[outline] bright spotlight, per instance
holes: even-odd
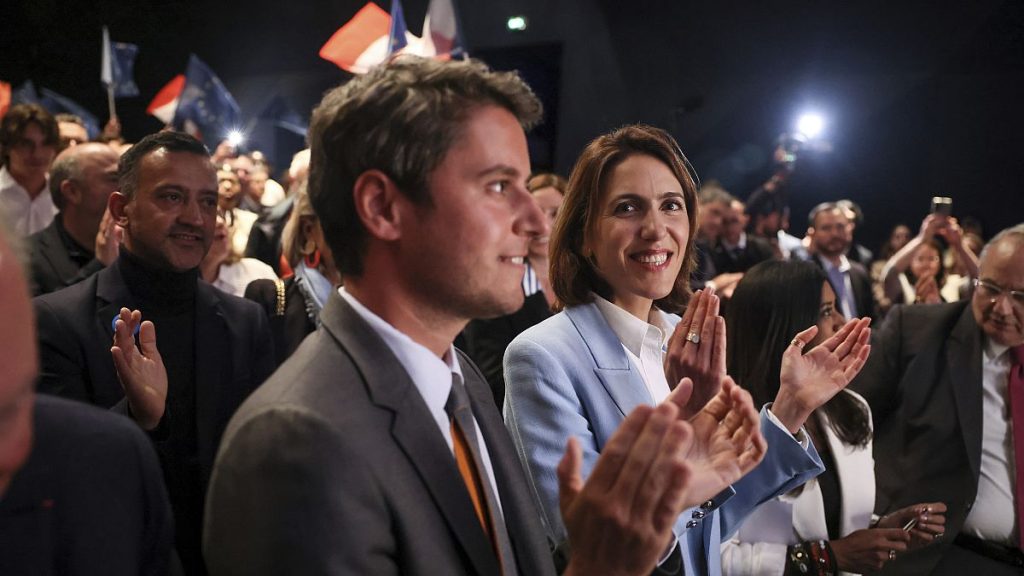
[[[228,142],[231,146],[236,147],[244,143],[245,139],[245,135],[242,131],[237,129],[233,129],[228,132],[227,138]]]
[[[508,30],[513,31],[519,32],[524,31],[527,27],[527,19],[523,16],[514,16],[507,19],[507,26]]]
[[[809,113],[801,116],[797,123],[797,131],[810,139],[815,138],[820,135],[824,128],[824,119],[818,114]]]

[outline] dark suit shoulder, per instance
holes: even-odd
[[[138,425],[125,416],[82,403],[44,394],[37,394],[35,404],[36,434],[33,451],[57,451],[68,456],[85,450],[95,457],[109,458],[111,464],[138,461],[141,453],[150,451],[150,442]]]
[[[56,310],[71,310],[86,306],[92,309],[97,293],[97,287],[100,276],[109,273],[109,269],[105,269],[85,280],[62,289],[35,297],[33,301],[37,308],[41,304]]]

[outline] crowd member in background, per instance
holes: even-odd
[[[259,195],[260,191],[253,186],[252,177],[255,170],[255,165],[250,156],[243,154],[239,154],[227,161],[233,171],[238,179],[241,191],[238,203],[238,207],[256,214],[262,214],[263,210]]]
[[[335,265],[330,248],[325,241],[320,222],[313,210],[309,197],[306,184],[304,179],[294,197],[294,207],[282,235],[282,250],[293,274],[286,279],[258,280],[251,283],[244,291],[245,297],[261,305],[268,316],[274,340],[277,365],[282,364],[308,335],[320,326],[320,314],[333,289],[341,284],[341,277]]]
[[[63,151],[69,147],[85,143],[89,141],[89,137],[85,123],[78,115],[63,113],[55,116],[58,126],[60,141],[58,148],[58,153]]]
[[[151,436],[159,456],[175,516],[177,548],[187,575],[205,573],[201,550],[202,513],[206,486],[221,433],[237,407],[273,370],[272,342],[265,315],[255,304],[224,293],[199,280],[198,267],[209,248],[216,223],[218,197],[216,171],[203,144],[187,134],[169,131],[147,136],[119,159],[119,191],[111,195],[107,206],[118,225],[123,228],[123,242],[117,261],[89,278],[70,287],[34,299],[41,356],[40,391],[110,409],[131,417]],[[156,382],[135,379],[123,370],[135,347],[133,333],[137,327],[147,361],[158,355],[166,367],[166,377]],[[115,325],[121,353],[111,358]],[[160,327],[161,343],[155,344],[154,324]],[[143,313],[149,322],[139,327]]]
[[[234,241],[232,211],[218,211],[217,222],[210,248],[200,264],[200,278],[228,294],[241,297],[250,283],[262,279],[273,281],[278,278],[270,266],[256,259],[242,257]]]
[[[722,230],[712,256],[716,270],[719,274],[726,273],[743,273],[758,263],[775,257],[775,251],[769,243],[762,238],[747,234],[745,230],[748,222],[744,204],[740,200],[733,199],[730,203],[729,208],[723,219]]]
[[[511,314],[492,319],[477,319],[470,322],[463,333],[466,352],[480,369],[490,385],[497,407],[502,408],[504,398],[503,358],[508,345],[519,333],[551,316],[555,298],[549,279],[549,236],[545,234],[531,238],[523,282],[525,300],[522,308]],[[566,184],[565,179],[555,174],[536,174],[528,180],[527,187],[544,214],[549,228],[553,223],[563,200]]]
[[[791,354],[782,374],[783,383],[773,405],[757,414],[750,396],[725,375],[725,322],[718,314],[719,300],[710,289],[690,298],[689,285],[696,220],[696,189],[676,141],[663,130],[641,125],[623,128],[595,139],[584,149],[569,181],[566,197],[551,237],[551,283],[564,310],[519,335],[509,346],[505,359],[505,417],[552,541],[561,544],[567,536],[559,510],[556,474],[560,449],[566,438],[578,438],[584,450],[584,476],[605,449],[607,440],[628,412],[638,405],[657,404],[673,397],[682,401],[682,416],[693,424],[696,446],[711,445],[711,438],[738,420],[760,432],[748,446],[734,444],[728,481],[735,489],[708,491],[704,504],[677,517],[674,528],[684,574],[719,574],[721,541],[758,505],[811,479],[823,469],[814,448],[806,442],[802,424],[812,411],[842,389],[865,361],[869,331],[865,322],[856,322],[805,356]],[[702,450],[687,455],[693,467],[721,474],[717,461]],[[811,339],[805,331],[791,341],[790,350],[797,351]],[[671,313],[687,306],[682,319]]]
[[[49,183],[51,197],[59,212],[50,225],[29,238],[31,269],[31,285],[33,296],[55,291],[80,281],[113,262],[117,258],[119,244],[116,224],[107,211],[108,198],[117,188],[118,155],[106,145],[98,143],[86,143],[69,148],[57,156],[51,168]]]
[[[851,200],[845,199],[835,202],[844,212],[848,220],[850,241],[850,245],[847,251],[846,255],[850,261],[858,263],[866,269],[869,267],[874,258],[873,253],[866,247],[856,242],[855,234],[857,228],[863,224],[864,218],[863,212],[859,206]]]
[[[873,295],[878,308],[878,313],[881,317],[891,308],[892,302],[886,297],[884,286],[882,282],[882,272],[888,260],[910,240],[911,234],[909,227],[904,224],[897,224],[891,231],[889,236],[878,252],[878,258],[872,262],[869,271],[872,282]]]
[[[241,207],[241,203],[244,197],[239,179],[235,172],[230,165],[226,164],[218,168],[218,206],[221,213],[225,215],[232,223],[229,229],[232,249],[240,254],[245,251],[252,228],[258,218],[257,214]]]
[[[908,554],[887,565],[883,574],[984,575],[1019,575],[1022,563],[1020,520],[1024,504],[1020,489],[1024,446],[1021,394],[1024,384],[1024,233],[1024,223],[998,233],[981,252],[978,278],[970,300],[926,306],[894,306],[876,335],[872,355],[852,387],[866,398],[873,411],[877,491],[876,512],[882,514],[919,501],[943,501],[947,506],[945,535],[936,545]]]
[[[715,182],[711,181],[702,186],[698,195],[699,208],[698,213],[699,221],[694,242],[694,251],[696,262],[690,281],[691,290],[698,290],[706,287],[715,289],[724,299],[729,296],[736,283],[742,277],[742,273],[720,273],[716,268],[713,256],[714,249],[723,231],[724,221],[730,210],[731,202],[736,199]]]
[[[53,574],[101,574],[115,576],[163,576],[169,571],[173,533],[172,517],[156,456],[146,436],[128,419],[88,406],[34,392],[38,372],[36,336],[25,279],[16,251],[17,241],[8,233],[0,213],[0,314],[6,324],[0,334],[0,575]]]
[[[919,233],[891,257],[883,269],[881,278],[887,299],[895,304],[930,303],[958,301],[967,290],[963,287],[978,275],[978,258],[969,247],[955,218],[930,213],[922,222]],[[950,248],[965,268],[966,277],[947,273],[944,263],[944,244]]]
[[[15,234],[24,238],[49,226],[58,210],[54,204],[48,186],[48,173],[59,143],[59,132],[57,122],[42,106],[35,104],[19,104],[11,107],[0,121],[0,199],[0,208],[4,211]]]
[[[722,573],[731,576],[782,576],[786,574],[820,574],[819,569],[802,570],[814,554],[827,559],[830,568],[824,574],[875,572],[892,558],[909,548],[930,544],[943,530],[945,505],[938,503],[912,505],[872,523],[875,496],[874,462],[872,457],[870,409],[857,393],[845,389],[815,411],[807,421],[807,429],[825,465],[825,472],[806,484],[759,507],[743,524],[722,550]],[[817,326],[810,347],[829,339],[847,323],[835,306],[835,294],[823,270],[809,262],[764,262],[750,269],[735,289],[727,321],[728,349],[728,372],[751,393],[757,405],[769,402],[778,395],[784,355],[794,337],[809,326]],[[917,525],[907,533],[902,527],[913,518]]]
[[[540,103],[516,73],[492,72],[478,62],[405,57],[391,60],[327,93],[312,117],[309,139],[313,151],[308,191],[344,280],[344,289],[333,291],[321,315],[322,325],[234,415],[219,452],[208,499],[203,543],[213,575],[380,574],[554,575],[550,552],[513,447],[480,372],[451,343],[470,318],[508,314],[523,304],[521,281],[529,237],[546,233],[542,214],[524,186],[530,171],[525,128],[540,120]],[[571,440],[561,471],[563,510],[573,539],[565,574],[643,575],[652,569],[670,534],[671,520],[691,497],[690,478],[705,473],[682,462],[690,426],[674,420],[679,411],[672,403],[634,411],[610,441],[612,457],[601,459],[586,484],[580,476],[580,448]]]
[[[808,217],[809,227],[807,236],[810,241],[811,260],[823,268],[836,292],[837,298],[837,308],[846,318],[859,317],[875,317],[876,313],[870,278],[865,268],[856,262],[851,262],[847,257],[851,241],[848,211],[843,209],[838,203],[826,202],[813,207]]]
[[[283,229],[293,208],[296,190],[304,183],[307,177],[309,164],[309,148],[294,154],[288,173],[288,195],[284,200],[261,215],[253,226],[246,247],[245,257],[256,258],[270,265],[280,277],[285,278],[292,272],[282,255],[281,238]]]
[[[254,164],[253,183],[254,188],[258,190],[261,204],[265,207],[271,207],[276,205],[286,197],[286,192],[283,186],[271,177],[272,173],[272,169],[265,155],[260,151],[256,150],[250,154]]]

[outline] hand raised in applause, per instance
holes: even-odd
[[[780,374],[780,389],[771,408],[772,412],[790,432],[796,433],[814,410],[823,405],[848,385],[864,365],[869,354],[870,318],[850,320],[834,335],[805,353],[803,349],[817,334],[818,328],[813,326],[799,333],[784,352]]]
[[[693,439],[685,459],[692,469],[690,484],[687,496],[687,507],[695,506],[711,498],[744,476],[760,463],[766,453],[767,445],[761,433],[759,413],[753,404],[751,395],[727,376],[723,381],[720,391],[698,414],[689,419],[693,432]],[[688,392],[693,386],[689,378],[684,378],[665,402],[686,405]]]
[[[709,288],[695,293],[669,340],[664,361],[664,369],[667,382],[674,387],[685,377],[691,379],[693,388],[685,405],[679,405],[684,418],[688,419],[699,413],[706,404],[719,393],[726,373],[726,332],[724,319],[719,314],[719,297]]]
[[[168,385],[167,374],[156,344],[155,326],[149,321],[142,322],[140,310],[130,311],[126,308],[122,308],[115,323],[114,341],[111,352],[119,380],[124,391],[133,417],[144,430],[152,430],[157,427],[165,411]],[[134,338],[134,330],[139,326],[139,341],[137,347]]]
[[[691,425],[680,419],[678,407],[669,401],[657,407],[641,406],[630,413],[606,444],[585,485],[581,477],[582,451],[575,438],[570,439],[564,456],[558,467],[560,507],[571,545],[569,564],[564,575],[599,574],[614,576],[648,575],[674,538],[672,527],[677,517],[686,507],[692,470],[685,457],[693,436]]]

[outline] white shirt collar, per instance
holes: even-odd
[[[1001,358],[1010,347],[996,343],[991,339],[987,337],[984,337],[983,348],[985,360],[990,362]]]
[[[727,242],[723,240],[722,244],[726,249],[731,251],[736,249],[743,250],[746,248],[747,242],[747,236],[745,232],[741,232],[741,234],[736,245],[732,245]]]
[[[831,269],[835,269],[844,274],[851,269],[851,265],[848,259],[845,255],[840,255],[839,260],[839,266],[834,266],[830,260],[820,255],[818,257],[820,262],[826,267],[826,270]]]
[[[462,373],[459,363],[455,361],[456,355],[454,347],[450,345],[443,358],[437,357],[434,353],[391,325],[369,309],[341,287],[337,291],[363,320],[382,338],[398,359],[423,398],[432,414],[444,414],[444,408],[451,390],[452,374],[456,374],[462,379]]]
[[[598,308],[622,344],[632,353],[637,356],[641,356],[641,351],[645,344],[660,352],[666,344],[670,333],[661,311],[656,308],[652,308],[648,321],[643,321],[616,305],[596,294],[592,294]]]

